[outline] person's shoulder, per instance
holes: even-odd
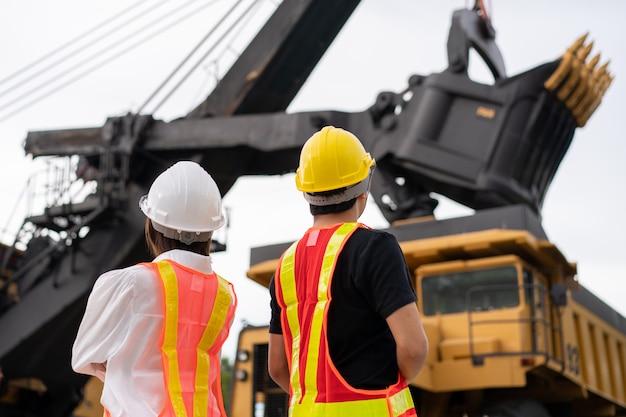
[[[400,247],[395,236],[385,230],[365,228],[358,228],[352,235],[346,245],[346,248],[351,248],[360,253],[364,253],[370,251],[374,251],[378,253],[381,251],[396,250],[391,248]]]
[[[115,269],[105,272],[99,276],[96,282],[96,285],[109,287],[114,286],[124,286],[131,287],[136,286],[149,285],[152,283],[154,274],[148,266],[144,264],[137,264],[123,268]]]
[[[364,240],[388,240],[398,242],[395,236],[387,231],[382,229],[376,229],[365,227],[361,227],[356,229],[353,235],[356,239]]]
[[[137,274],[141,275],[147,273],[150,269],[148,264],[139,263],[134,265],[133,265],[122,268],[114,269],[105,272],[100,275],[99,279],[119,279],[123,277],[131,276]]]

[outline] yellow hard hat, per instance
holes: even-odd
[[[304,145],[301,152],[299,166],[296,172],[296,186],[298,190],[307,193],[315,193],[334,190],[352,186],[368,179],[371,167],[375,165],[375,161],[365,149],[357,137],[348,131],[331,126],[326,126],[311,136]]]

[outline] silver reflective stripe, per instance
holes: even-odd
[[[309,193],[303,193],[305,200],[310,204],[316,206],[326,206],[343,203],[351,200],[357,197],[361,194],[368,191],[371,178],[371,172],[368,177],[358,183],[346,188],[346,189],[331,195],[316,195]]]

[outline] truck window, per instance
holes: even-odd
[[[475,311],[485,311],[494,309],[514,307],[519,305],[519,290],[516,266],[501,267],[458,272],[426,276],[422,278],[422,302],[425,315],[458,313],[470,310]]]

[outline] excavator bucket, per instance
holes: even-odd
[[[410,100],[384,98],[369,110],[389,128],[377,141],[375,157],[387,183],[373,184],[373,194],[387,220],[392,221],[414,216],[432,214],[435,205],[424,199],[429,193],[436,192],[474,209],[484,209],[513,204],[525,204],[539,214],[548,188],[571,142],[576,128],[584,126],[599,104],[613,78],[608,69],[608,63],[596,68],[600,59],[599,54],[589,59],[593,43],[585,43],[587,34],[576,40],[560,58],[514,76],[506,76],[501,55],[495,43],[495,34],[487,30],[488,22],[475,12],[465,9],[454,12],[448,43],[448,68],[442,72],[425,76],[414,75],[409,82]],[[490,70],[495,80],[492,85],[475,82],[468,75],[469,48],[475,48]],[[397,116],[387,102],[402,103],[402,112]],[[404,179],[402,193],[393,182],[398,176]],[[382,195],[393,201],[392,208],[383,206]]]

